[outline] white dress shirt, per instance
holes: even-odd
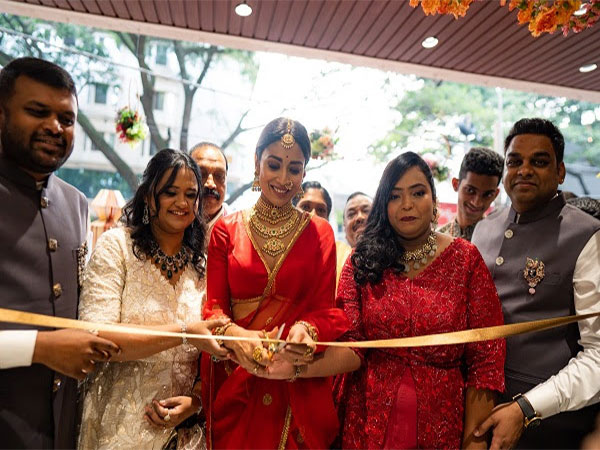
[[[529,391],[525,395],[535,410],[543,419],[562,412],[577,410],[600,401],[600,316],[591,319],[583,320],[578,322],[580,337],[579,344],[584,348],[562,368],[558,373]],[[600,312],[600,230],[590,238],[577,259],[573,276],[574,304],[577,315]]]

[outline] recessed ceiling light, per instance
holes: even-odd
[[[594,64],[590,64],[582,66],[579,69],[580,72],[585,73],[593,71],[597,69],[597,64],[593,63]]]
[[[572,14],[576,16],[581,16],[587,13],[587,3],[582,3],[579,9]]]
[[[437,38],[433,36],[430,36],[423,40],[421,45],[425,48],[428,49],[435,47],[438,43],[439,42]]]
[[[251,15],[252,13],[252,9],[246,2],[246,0],[244,0],[244,1],[238,4],[235,8],[235,13],[240,16],[242,17],[246,17]]]

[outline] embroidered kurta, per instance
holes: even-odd
[[[106,363],[90,376],[84,402],[79,448],[85,449],[119,449],[162,448],[172,430],[152,427],[144,420],[144,409],[152,400],[190,394],[198,371],[198,350],[194,347],[181,345],[137,361]],[[202,295],[205,283],[194,268],[188,265],[174,287],[148,259],[140,260],[133,253],[132,241],[128,229],[118,228],[105,232],[100,238],[86,270],[79,307],[79,315],[82,320],[111,323],[158,325],[180,322],[191,322],[200,320]],[[203,447],[201,434],[193,440]]]
[[[416,440],[419,448],[460,448],[462,439],[466,387],[504,391],[503,367],[505,355],[504,339],[470,344],[396,349],[367,350],[359,353],[363,361],[361,368],[352,374],[347,375],[338,394],[345,419],[342,432],[343,448],[383,448],[390,437],[397,437],[398,427],[405,421],[416,423]],[[358,286],[353,279],[353,268],[349,258],[343,270],[338,291],[338,304],[344,309],[353,326],[346,336],[349,340],[386,339],[456,331],[503,324],[503,318],[499,299],[489,272],[475,246],[462,239],[455,239],[425,270],[412,279],[387,269],[378,284]],[[416,393],[416,407],[410,412],[410,392]],[[412,377],[405,378],[407,370]]]
[[[204,310],[205,318],[223,315],[233,318],[231,307],[234,302],[255,301],[262,297],[258,308],[247,316],[236,320],[237,324],[248,329],[261,330],[286,325],[283,339],[295,321],[304,320],[316,327],[320,340],[334,340],[347,329],[347,322],[342,311],[334,307],[336,256],[333,232],[329,224],[320,218],[302,212],[299,227],[286,251],[271,272],[254,245],[244,212],[239,212],[221,219],[214,227],[208,251],[207,283],[207,300]],[[332,399],[330,378],[300,379],[293,383],[259,378],[230,362],[211,363],[210,358],[202,356],[203,401],[207,414],[207,438],[212,440],[212,448],[297,448],[302,445],[311,448],[327,448],[337,433],[338,423]]]

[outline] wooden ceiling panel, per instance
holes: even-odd
[[[200,13],[200,22],[201,28],[199,29],[209,32],[214,32],[215,30],[214,25],[213,10],[214,5],[212,1],[199,1]]]
[[[127,3],[123,0],[110,0],[112,7],[116,13],[117,17],[128,20],[134,19],[135,20],[140,20],[143,18],[143,14],[140,13],[137,17],[130,13]]]
[[[389,26],[393,26],[393,19],[401,7],[401,2],[392,1],[388,1],[383,11],[378,15],[376,20],[371,25],[368,32],[365,35],[360,41],[356,47],[351,53],[361,55],[365,55],[366,53],[373,43],[379,37],[383,30],[387,29]]]
[[[338,35],[346,26],[346,22],[348,17],[352,11],[354,4],[355,6],[356,1],[345,1],[339,3],[338,7],[335,11],[330,21],[326,27],[322,36],[318,43],[318,48],[331,50],[331,45]]]
[[[309,0],[301,18],[299,18],[299,22],[295,34],[291,43],[300,46],[304,46],[308,37],[313,29],[317,19],[319,16],[324,5],[324,2],[316,0]]]
[[[86,21],[80,18],[86,15],[113,17],[145,23],[162,25],[214,34],[216,42],[226,45],[228,41],[217,37],[229,35],[305,48],[298,52],[291,47],[279,47],[283,51],[369,65],[415,71],[425,76],[446,77],[455,80],[487,80],[491,77],[504,86],[528,86],[546,92],[552,92],[550,85],[563,92],[565,87],[575,90],[577,98],[585,98],[588,92],[595,99],[600,99],[600,70],[585,74],[578,72],[580,65],[600,62],[600,25],[566,37],[559,30],[554,34],[533,38],[525,25],[518,25],[516,12],[500,6],[498,1],[474,1],[466,16],[455,20],[452,16],[426,16],[420,7],[412,8],[406,0],[247,0],[253,10],[251,16],[243,18],[236,15],[234,9],[238,0],[0,0],[0,5],[24,5],[15,8],[34,12],[35,17],[44,18],[51,16],[55,20],[72,21],[67,13],[73,12],[84,23],[95,27],[94,20]],[[425,38],[434,35],[440,42],[434,49],[424,49],[420,44]],[[247,41],[242,41],[239,48],[255,48]],[[156,28],[156,35],[168,37],[167,33]],[[383,64],[375,63],[363,56],[379,59]],[[54,15],[57,9],[68,15]]]
[[[363,39],[380,17],[386,6],[387,2],[380,0],[375,0],[368,3],[369,8],[367,10],[362,16],[360,21],[352,32],[347,41],[345,42],[340,50],[347,53],[354,53],[357,46],[361,43]]]
[[[349,39],[356,31],[357,27],[370,7],[369,3],[360,0],[355,2],[347,18],[343,28],[338,32],[336,37],[329,47],[332,51],[340,51],[343,46],[347,43]]]
[[[258,13],[257,25],[253,37],[260,40],[265,40],[268,34],[270,29],[275,8],[274,2],[270,1],[260,1],[260,7]]]
[[[96,0],[81,0],[81,2],[89,13],[98,15],[102,15],[102,12],[97,3]]]
[[[188,28],[195,30],[199,30],[201,28],[200,23],[199,8],[199,4],[196,2],[183,1],[184,8],[184,12],[186,19]]]
[[[326,1],[320,11],[319,15],[316,17],[312,27],[304,43],[305,46],[313,48],[317,47],[319,43],[338,7],[340,2],[338,1]]]
[[[266,39],[275,42],[279,42],[285,25],[288,19],[291,8],[292,2],[278,2],[275,4],[275,8],[268,33]]]

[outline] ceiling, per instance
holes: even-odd
[[[254,13],[243,19],[233,12],[238,0],[0,0],[0,11],[105,28],[133,31],[157,36],[202,41],[239,48],[274,51],[300,56],[321,58],[447,80],[520,89],[550,95],[563,96],[600,103],[600,69],[587,73],[579,73],[579,67],[591,63],[600,64],[600,24],[577,34],[571,33],[565,38],[560,31],[533,38],[525,26],[518,26],[515,11],[509,12],[508,7],[500,7],[498,0],[475,1],[466,16],[457,20],[450,16],[426,16],[420,8],[412,8],[406,0],[247,0]],[[438,37],[439,45],[432,49],[424,49],[420,43],[428,36]]]

